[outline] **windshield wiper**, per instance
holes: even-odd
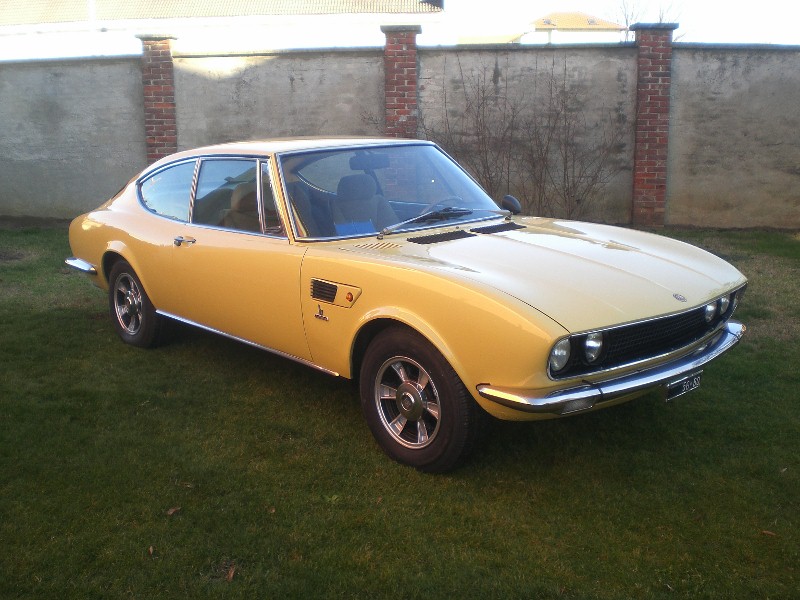
[[[444,208],[423,213],[414,217],[386,227],[381,230],[377,237],[381,239],[386,235],[395,231],[406,225],[417,222],[436,221],[443,221],[458,217],[471,215],[475,210],[494,213],[506,216],[511,214],[509,211],[501,210],[460,208],[456,207],[446,207]]]
[[[379,233],[378,238],[380,239],[385,235],[393,232],[405,225],[417,222],[433,221],[438,220],[442,221],[461,216],[466,216],[473,213],[472,209],[450,207],[446,207],[441,209],[425,212],[414,217],[386,227]]]

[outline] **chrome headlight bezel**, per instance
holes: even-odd
[[[584,338],[584,353],[587,363],[592,364],[596,363],[602,356],[605,341],[603,332],[591,332]]]
[[[557,373],[563,370],[569,363],[571,357],[572,345],[569,337],[565,337],[557,341],[553,346],[549,355],[548,362],[548,366],[551,373]]]
[[[718,300],[715,300],[705,305],[704,310],[704,318],[707,323],[711,323],[717,315]]]

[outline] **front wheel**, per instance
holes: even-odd
[[[471,451],[477,437],[481,410],[447,361],[429,342],[414,332],[402,327],[392,327],[381,332],[368,347],[361,370],[360,383],[362,409],[372,433],[384,451],[395,460],[427,472],[443,472],[451,469]]]
[[[121,260],[114,265],[109,276],[109,306],[112,322],[119,336],[124,342],[139,347],[151,347],[158,344],[164,320],[157,314],[138,277],[128,262]]]

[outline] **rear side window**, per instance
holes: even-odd
[[[162,216],[181,221],[188,221],[191,191],[195,166],[195,162],[191,161],[173,166],[160,171],[148,178],[140,184],[140,191],[142,202],[148,210]]]

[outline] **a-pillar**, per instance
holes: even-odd
[[[418,112],[417,99],[418,93],[417,70],[417,50],[416,37],[421,31],[421,26],[399,25],[401,26],[382,26],[381,30],[385,35],[384,60],[385,82],[384,94],[385,98],[385,135],[392,137],[413,138],[417,136]]]
[[[143,45],[143,52],[141,69],[143,88],[147,160],[149,164],[177,151],[177,134],[175,92],[171,43],[173,37],[164,35],[139,35]]]
[[[669,134],[672,52],[672,37],[679,24],[671,23],[643,24],[638,23],[629,28],[635,32],[635,41],[638,51],[637,95],[633,181],[632,221],[634,226],[656,228],[663,227],[665,223],[667,184],[667,162]]]

